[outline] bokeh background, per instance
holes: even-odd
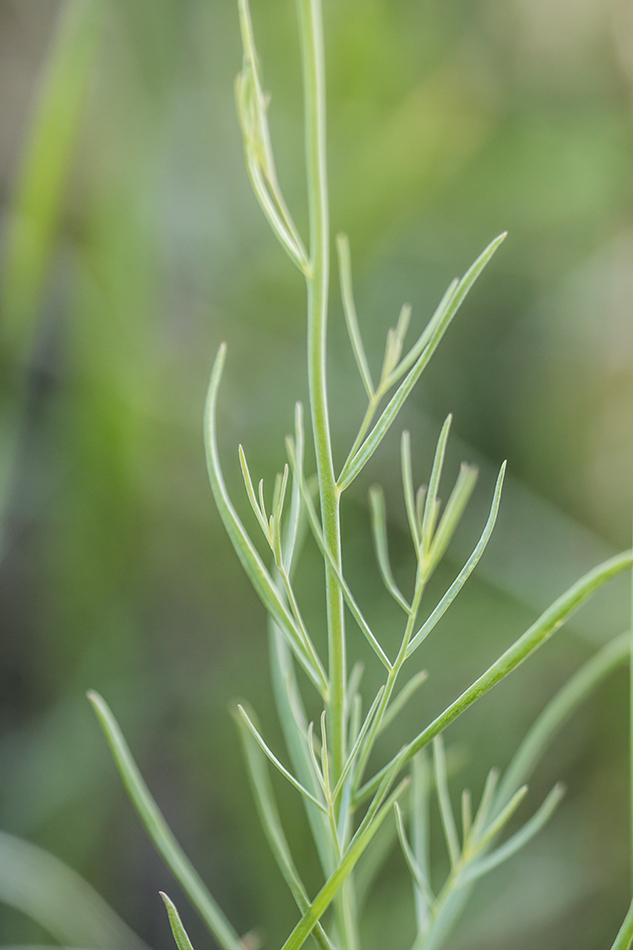
[[[2,523],[0,586],[0,829],[40,845],[80,872],[154,950],[172,946],[158,889],[176,898],[197,947],[211,943],[147,841],[124,794],[84,694],[90,686],[102,691],[118,716],[153,792],[216,896],[241,933],[257,927],[269,946],[279,945],[297,916],[257,825],[229,707],[238,696],[254,704],[276,749],[282,745],[270,698],[264,615],[224,535],[207,484],[201,434],[202,403],[216,347],[230,342],[220,411],[226,472],[239,508],[244,511],[235,446],[242,441],[257,477],[280,469],[295,399],[304,398],[304,287],[264,223],[246,180],[231,85],[242,59],[233,0],[0,0],[0,205],[3,250],[0,307],[0,460]],[[413,303],[414,326],[421,327],[445,288],[502,229],[510,235],[464,307],[400,420],[413,431],[417,479],[424,482],[438,428],[449,409],[455,417],[448,475],[463,458],[481,465],[479,487],[435,589],[450,581],[481,527],[498,464],[508,457],[510,476],[496,535],[471,584],[416,661],[432,675],[389,739],[394,748],[463,687],[583,571],[630,542],[633,501],[633,7],[621,0],[325,0],[333,228],[350,234],[359,311],[374,367],[403,300]],[[558,737],[536,775],[524,815],[560,777],[569,786],[566,800],[549,827],[523,854],[483,884],[450,945],[453,950],[589,950],[610,945],[628,903],[626,676],[621,671],[592,697]],[[531,661],[449,731],[455,800],[464,784],[479,792],[489,766],[502,766],[544,703],[597,646],[628,627],[626,581],[602,594]],[[296,19],[291,0],[253,0],[281,181],[298,221],[306,229]],[[367,529],[367,486],[376,479],[386,485],[396,565],[405,579],[412,566],[403,526],[395,434],[351,493],[345,515],[351,580],[369,616],[389,626]],[[377,883],[365,933],[367,949],[410,945],[410,884],[401,858],[394,854]],[[342,460],[364,405],[332,281],[331,376],[336,456]],[[0,944],[51,943],[51,935],[9,904],[0,907]],[[284,814],[311,888],[319,881],[298,801],[279,785]],[[308,546],[300,590],[307,612],[319,617],[318,558]],[[367,659],[367,688],[380,673],[352,633],[351,655]]]

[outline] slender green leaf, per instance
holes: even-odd
[[[407,614],[410,610],[410,607],[394,580],[390,564],[388,549],[386,517],[384,494],[380,486],[372,486],[369,493],[372,529],[377,560],[385,586],[391,595]]]
[[[453,490],[450,496],[436,530],[431,544],[428,559],[428,571],[432,572],[436,565],[440,562],[461,519],[475,486],[479,471],[473,466],[462,464]]]
[[[261,502],[257,499],[245,454],[241,443],[238,447],[238,452],[241,470],[249,501],[264,535],[269,544],[271,543],[269,525],[261,506]]]
[[[438,346],[443,336],[472,285],[488,262],[504,238],[505,233],[494,240],[471,267],[460,283],[449,303],[445,312],[441,315],[429,336],[428,342],[401,384],[392,397],[372,430],[360,447],[347,460],[339,477],[337,484],[339,491],[345,490],[360,472],[381,442]]]
[[[344,312],[348,333],[359,372],[370,401],[374,394],[374,388],[358,322],[357,314],[354,300],[351,267],[351,258],[348,237],[344,234],[339,234],[336,239],[339,267],[340,286]]]
[[[379,731],[382,732],[395,718],[401,711],[420,686],[428,679],[428,671],[422,670],[415,674],[407,683],[387,708],[382,720]]]
[[[630,648],[630,633],[625,633],[615,638],[594,654],[560,690],[541,713],[517,750],[503,777],[496,796],[494,810],[498,810],[505,804],[520,785],[529,779],[546,747],[570,715],[595,687],[619,665],[629,660]]]
[[[624,921],[612,945],[611,950],[629,950],[633,944],[633,900],[632,900]]]
[[[421,537],[421,527],[419,530],[416,510],[411,455],[411,443],[409,431],[405,430],[402,434],[401,439],[401,463],[403,490],[407,515],[409,526],[415,549],[417,555],[420,549]]]
[[[205,433],[209,478],[216,503],[229,538],[254,588],[268,611],[274,618],[300,663],[321,695],[326,697],[328,687],[326,675],[312,645],[304,642],[303,634],[298,628],[286,605],[281,598],[279,592],[251,541],[231,503],[224,481],[217,446],[215,417],[218,391],[225,359],[226,348],[223,343],[218,353],[211,377],[205,415]]]
[[[426,638],[446,612],[460,592],[474,570],[484,552],[492,534],[498,513],[506,468],[505,461],[501,467],[495,488],[489,515],[481,536],[475,548],[456,578],[422,626],[412,639],[407,650],[408,658]]]
[[[381,686],[377,693],[356,739],[353,747],[350,752],[340,776],[332,794],[332,801],[336,800],[355,761],[364,739],[371,724],[379,704],[384,692],[385,687]]]
[[[94,708],[107,739],[117,766],[130,797],[151,839],[168,866],[187,894],[223,950],[243,950],[239,936],[213,898],[173,835],[142,777],[116,721],[104,699],[97,692],[90,691],[87,696]]]
[[[435,898],[425,877],[417,862],[407,839],[401,812],[397,802],[394,806],[396,820],[397,832],[404,857],[410,872],[413,878],[415,886],[421,891],[424,896],[427,905],[431,906]]]
[[[432,782],[427,750],[422,750],[412,761],[411,769],[412,781],[410,797],[411,801],[411,831],[414,856],[417,864],[426,880],[430,880],[430,795]],[[414,894],[418,934],[424,933],[431,913],[424,895],[418,888],[414,888]]]
[[[253,736],[263,751],[270,760],[291,785],[314,804],[322,810],[327,813],[327,808],[300,783],[283,765],[270,749],[243,707],[238,704],[238,711]]]
[[[490,812],[495,792],[497,788],[500,774],[498,769],[493,767],[489,772],[486,779],[480,803],[471,828],[471,839],[477,840],[484,828]]]
[[[167,895],[161,891],[160,895],[166,907],[171,928],[178,950],[194,950],[194,949],[183,925],[176,907]]]
[[[433,742],[435,779],[438,801],[443,828],[451,864],[454,868],[459,860],[460,850],[456,826],[448,788],[445,753],[442,736],[438,735]]]
[[[387,382],[388,387],[394,385],[416,361],[427,345],[435,329],[444,316],[460,283],[459,278],[454,278],[449,285],[429,321],[414,345],[408,353],[394,370]]]
[[[435,527],[437,504],[438,490],[444,462],[448,438],[453,416],[449,414],[442,427],[438,441],[434,458],[431,475],[425,501],[420,542],[422,550],[426,558],[429,552],[432,538]]]
[[[236,717],[242,741],[253,793],[264,831],[273,855],[301,913],[305,912],[310,905],[309,897],[293,860],[283,828],[277,806],[265,759],[259,744],[253,737],[244,720]],[[332,950],[331,942],[319,922],[315,928],[314,937],[324,950]]]
[[[564,787],[559,784],[553,788],[537,811],[523,826],[520,830],[513,835],[498,848],[487,856],[478,860],[465,869],[461,877],[464,883],[472,881],[491,870],[512,856],[539,832],[549,820],[564,795]]]
[[[473,836],[473,841],[471,847],[474,853],[478,853],[486,849],[491,843],[504,826],[510,819],[525,797],[529,788],[524,785],[514,794],[510,800],[492,821],[483,829],[481,833]]]
[[[325,544],[321,528],[312,498],[309,493],[301,472],[297,471],[294,448],[291,440],[286,440],[287,449],[293,471],[297,472],[299,483],[302,487],[303,500],[314,537],[324,558],[335,576],[351,614],[376,654],[387,669],[391,669],[391,662],[380,645],[359,608],[338,566],[331,553]]]
[[[611,558],[596,567],[581,578],[549,607],[534,624],[449,706],[407,746],[402,758],[403,765],[412,759],[417,752],[429,743],[468,708],[502,679],[515,669],[553,635],[590,596],[605,583],[633,565],[633,552],[629,550]],[[387,771],[388,766],[382,770],[358,792],[357,801],[361,801],[377,788]]]

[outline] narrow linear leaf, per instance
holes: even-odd
[[[243,69],[236,81],[237,108],[243,135],[247,167],[253,188],[272,229],[286,251],[301,270],[307,273],[308,265],[307,254],[302,240],[289,212],[278,182],[267,116],[268,96],[263,92],[259,70],[259,65],[250,10],[248,0],[238,0],[238,7],[244,57]]]
[[[384,496],[381,486],[372,486],[369,493],[371,520],[374,542],[377,560],[384,584],[391,595],[408,615],[410,607],[399,589],[393,577],[388,550],[386,515]]]
[[[339,267],[339,273],[341,296],[348,333],[359,372],[370,401],[374,395],[374,388],[358,322],[357,314],[354,300],[351,267],[351,259],[348,236],[344,234],[339,234],[336,239]]]
[[[420,355],[427,345],[435,329],[444,316],[460,283],[459,278],[454,278],[449,285],[427,324],[411,349],[394,370],[386,383],[387,388],[395,384],[417,360]]]
[[[401,465],[404,500],[409,526],[415,549],[417,555],[419,551],[421,539],[421,528],[419,531],[416,509],[411,454],[411,444],[410,433],[406,430],[402,432],[401,441]]]
[[[471,838],[475,840],[478,838],[484,827],[489,815],[495,792],[497,788],[500,774],[498,769],[493,767],[487,775],[481,799],[471,830]]]
[[[265,537],[270,545],[270,533],[268,523],[261,507],[261,503],[256,496],[245,453],[241,444],[238,447],[238,451],[240,466],[249,502]]]
[[[462,827],[462,838],[464,849],[472,826],[472,798],[470,790],[471,789],[465,788],[462,793],[461,805]]]
[[[295,771],[304,786],[317,796],[320,788],[308,745],[308,729],[306,716],[297,681],[292,655],[286,639],[270,616],[269,619],[269,639],[274,697],[287,749]],[[329,836],[329,818],[308,800],[303,798],[304,805],[323,871],[326,877],[331,874],[336,864]]]
[[[402,689],[388,707],[382,720],[379,731],[382,732],[396,717],[402,710],[406,704],[419,688],[428,678],[428,671],[422,670],[413,676]]]
[[[287,639],[292,650],[322,697],[326,697],[328,688],[327,677],[312,645],[304,643],[303,638],[269,574],[246,532],[231,502],[224,482],[217,445],[215,417],[218,391],[226,355],[226,348],[224,344],[220,348],[212,372],[205,413],[205,436],[208,472],[214,497],[226,531],[241,562],[255,590]]]
[[[414,636],[409,645],[406,656],[410,657],[431,632],[459,594],[480,560],[488,544],[497,519],[507,463],[503,462],[497,480],[489,515],[481,536],[475,548],[456,578],[422,626]]]
[[[411,788],[411,832],[413,853],[417,864],[426,880],[430,880],[430,794],[432,782],[427,750],[422,750],[413,760],[411,766],[412,783]],[[416,887],[414,895],[418,934],[424,933],[428,924],[430,913],[430,909],[423,894]]]
[[[310,905],[309,897],[293,860],[279,814],[264,754],[243,719],[236,719],[243,745],[251,786],[260,818],[268,843],[280,870],[297,904],[301,913],[305,913]],[[314,936],[322,950],[334,950],[330,941],[319,922],[315,928]]]
[[[613,639],[585,663],[560,690],[540,714],[519,747],[505,773],[496,796],[494,810],[500,809],[520,785],[528,780],[545,749],[555,735],[576,708],[603,679],[622,663],[630,661],[630,633],[627,632]]]
[[[475,852],[485,850],[492,842],[512,816],[527,794],[528,788],[525,784],[514,794],[510,800],[494,819],[486,827],[473,843],[472,847]]]
[[[493,852],[489,855],[481,859],[466,869],[462,876],[462,882],[472,881],[493,869],[516,853],[543,828],[554,812],[564,795],[564,787],[559,783],[551,791],[535,814],[525,823],[523,827]]]
[[[629,550],[611,558],[596,567],[581,578],[549,607],[535,623],[450,705],[408,745],[402,756],[402,765],[410,761],[417,752],[429,743],[468,708],[502,679],[515,669],[555,633],[583,603],[605,583],[633,566],[633,552]],[[360,802],[378,787],[388,769],[383,769],[359,791],[356,800]]]
[[[340,776],[332,794],[332,800],[336,801],[337,797],[340,792],[355,761],[364,739],[372,723],[378,707],[384,693],[385,687],[381,686],[378,691],[370,708],[366,716],[361,729],[350,752]]]
[[[313,535],[322,554],[335,576],[351,614],[373,649],[387,670],[391,670],[391,662],[380,645],[359,608],[336,562],[324,542],[323,536],[312,498],[306,487],[302,472],[297,471],[293,446],[291,442],[286,440],[287,449],[293,471],[297,472],[297,477],[301,486],[304,503]]]
[[[291,577],[294,555],[302,519],[302,499],[300,487],[293,474],[290,510],[285,534],[283,557],[283,565],[287,576]],[[296,402],[295,407],[295,425],[294,448],[295,454],[298,460],[298,469],[303,472],[304,447],[303,408],[301,402]]]
[[[183,925],[176,907],[170,899],[164,892],[160,891],[159,893],[166,907],[171,928],[178,950],[194,950],[194,949]]]
[[[442,736],[438,735],[434,740],[433,747],[435,779],[439,808],[447,847],[452,868],[459,862],[460,850],[456,826],[448,788],[445,753]]]
[[[339,477],[337,484],[339,491],[345,490],[356,477],[373,454],[391,426],[408,396],[426,367],[472,285],[488,262],[506,235],[504,233],[494,240],[472,266],[460,283],[452,297],[446,310],[437,321],[422,352],[385,408],[376,424],[360,447],[347,460]]]
[[[117,723],[105,700],[97,692],[89,691],[88,696],[103,729],[127,791],[153,843],[187,894],[223,950],[243,950],[239,936],[207,889],[199,875],[174,837],[143,779]]]
[[[397,802],[394,806],[395,813],[397,832],[404,857],[417,889],[421,891],[428,906],[432,905],[435,899],[427,881],[418,865],[406,836],[401,811]]]
[[[264,753],[291,785],[309,800],[327,814],[327,808],[300,783],[283,765],[270,749],[242,706],[238,704],[237,708],[241,717]]]
[[[610,950],[630,950],[633,943],[633,900],[632,900],[624,921]]]
[[[453,490],[450,496],[434,535],[429,553],[428,564],[428,571],[431,572],[443,557],[471,496],[477,481],[478,471],[474,466],[462,464]]]
[[[518,666],[556,632],[583,603],[605,583],[633,565],[633,552],[629,550],[609,559],[587,573],[554,602],[526,632],[466,690],[412,742],[408,748],[407,758],[411,757],[459,716],[466,709]]]
[[[442,427],[436,449],[428,489],[426,495],[423,517],[420,542],[425,556],[428,554],[435,526],[438,490],[445,457],[448,438],[452,421],[452,414],[449,414]]]

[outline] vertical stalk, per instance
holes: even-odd
[[[327,395],[326,354],[329,277],[329,218],[326,153],[326,112],[325,67],[321,0],[297,0],[303,74],[307,177],[310,223],[310,266],[306,276],[308,295],[308,368],[311,414],[318,476],[324,540],[334,561],[340,566],[341,556],[339,497],[333,467]],[[346,662],[343,596],[334,573],[326,563],[326,584],[329,670],[328,731],[332,778],[334,785],[342,770],[345,759],[345,723],[344,719],[346,676]]]
[[[633,906],[633,569],[631,575],[631,630],[629,666],[629,754],[630,760],[629,764],[630,770],[630,823],[631,845],[631,864],[630,873],[631,877],[630,888],[632,896],[632,908]]]

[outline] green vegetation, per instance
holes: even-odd
[[[6,826],[63,854],[91,877],[108,851],[113,789],[94,734],[80,727],[69,757],[69,723],[82,721],[78,697],[89,683],[100,689],[89,694],[133,803],[160,854],[221,948],[239,950],[262,943],[294,950],[308,941],[328,950],[410,946],[415,949],[507,946],[514,921],[484,885],[505,861],[512,881],[524,846],[546,848],[542,872],[528,867],[517,888],[541,929],[525,938],[545,947],[548,913],[570,922],[583,893],[604,894],[612,881],[589,885],[551,863],[570,846],[543,832],[565,793],[557,777],[543,785],[558,766],[546,751],[581,703],[630,657],[630,635],[616,636],[621,588],[592,615],[575,613],[606,581],[627,573],[633,561],[509,481],[510,504],[535,528],[531,551],[503,527],[505,462],[493,472],[484,459],[481,505],[475,464],[456,465],[452,420],[434,422],[450,392],[460,331],[475,352],[494,349],[495,318],[476,324],[483,306],[479,278],[506,235],[494,239],[464,274],[439,290],[447,263],[466,261],[462,241],[433,272],[423,295],[430,319],[405,303],[387,337],[379,365],[376,330],[365,314],[396,294],[397,266],[384,283],[368,274],[367,255],[390,212],[407,219],[418,157],[429,183],[427,247],[450,243],[451,218],[468,217],[468,176],[445,202],[429,196],[442,179],[416,131],[421,89],[429,106],[423,129],[443,155],[467,162],[489,117],[453,100],[440,68],[397,113],[400,75],[375,68],[374,83],[393,83],[381,107],[379,91],[362,120],[381,129],[382,160],[396,181],[392,189],[364,141],[358,116],[349,125],[358,145],[348,194],[336,156],[331,190],[326,163],[325,53],[320,0],[297,0],[304,99],[307,217],[302,211],[293,93],[285,66],[275,69],[287,127],[269,130],[268,107],[248,4],[239,2],[244,61],[236,89],[248,174],[266,219],[307,289],[307,410],[296,402],[293,433],[280,448],[292,401],[306,388],[295,375],[299,291],[281,254],[264,250],[252,278],[244,276],[257,227],[223,227],[223,200],[215,195],[216,237],[180,249],[176,213],[164,233],[156,227],[175,126],[186,120],[174,104],[191,75],[184,51],[210,36],[207,10],[160,2],[150,23],[143,2],[123,8],[68,0],[43,80],[12,211],[5,254],[3,349],[6,412],[3,420],[5,557],[10,565],[16,497],[37,513],[51,488],[23,496],[24,446],[33,445],[33,386],[52,275],[71,273],[75,317],[63,345],[73,381],[45,406],[44,429],[63,434],[68,469],[52,492],[64,505],[46,526],[48,629],[66,631],[50,652],[51,693],[53,711],[28,743],[27,770],[55,763],[37,796],[24,795],[25,779],[4,780]],[[207,291],[205,267],[219,268],[234,239],[234,304],[215,303],[212,338],[227,335],[214,364],[204,420],[208,468],[218,512],[243,568],[266,611],[277,729],[262,686],[261,614],[232,573],[230,556],[208,522],[187,446],[196,444],[189,428],[207,341],[205,305],[179,290],[196,312],[191,345],[160,323],[177,308],[162,291],[179,286],[160,265],[161,243],[212,263],[177,265]],[[0,899],[33,919],[46,934],[69,946],[138,948],[142,943],[75,874],[40,848],[0,835]],[[354,30],[354,3],[333,17],[334,141],[345,143],[345,97],[370,49],[388,58],[397,16],[370,5]],[[217,858],[177,842],[193,836],[163,816],[154,772],[165,751],[191,797],[232,818]],[[236,781],[231,744],[215,710],[239,690],[255,698],[234,708],[251,790],[279,875],[271,874],[246,811],[244,771]],[[514,693],[499,685],[571,618],[577,633],[592,627],[593,647],[569,638],[552,660],[523,666]],[[73,186],[91,197],[88,209],[64,219],[64,193],[70,187],[75,138],[95,163]],[[178,950],[204,945],[195,920],[160,891]],[[631,910],[613,944],[616,898],[586,946],[629,947],[633,938]],[[349,216],[352,239],[336,237],[341,304],[330,287],[330,190],[336,226]],[[285,6],[279,6],[262,32],[266,51],[277,43],[293,64]],[[246,847],[232,892],[257,893],[255,913],[222,883],[220,868]],[[190,762],[170,736],[172,710],[188,709]],[[159,748],[142,775],[102,694],[113,704],[135,749]],[[74,845],[60,844],[45,809],[66,811],[74,826]],[[528,881],[539,879],[562,899],[558,910],[536,905]],[[553,537],[564,537],[575,558],[541,557]],[[207,641],[207,614],[214,632],[229,626],[225,656]],[[205,155],[201,98],[192,94],[192,123]],[[224,448],[224,429],[245,431],[236,459]],[[127,103],[113,108],[106,92],[111,68]],[[227,625],[216,592],[243,610]],[[118,49],[122,35],[139,54],[133,66]],[[479,445],[494,456],[503,440],[485,437]],[[337,326],[346,327],[351,348],[347,364]],[[597,785],[603,813],[616,797]],[[188,623],[191,609],[205,634],[196,639]],[[190,598],[167,595],[175,578]],[[346,382],[354,363],[359,377],[356,391]],[[209,573],[218,585],[212,599],[205,590]],[[398,453],[393,429],[405,419]],[[37,928],[25,936],[34,945],[44,939]],[[493,559],[499,521],[502,554]],[[66,229],[65,257],[55,236]],[[250,314],[234,327],[232,310]],[[625,817],[611,819],[620,839]],[[582,577],[560,596],[571,573]],[[493,604],[489,581],[504,593]],[[472,158],[473,192],[481,170]],[[240,222],[239,198],[228,217]],[[614,743],[623,730],[609,722]],[[176,189],[175,207],[188,206]]]

